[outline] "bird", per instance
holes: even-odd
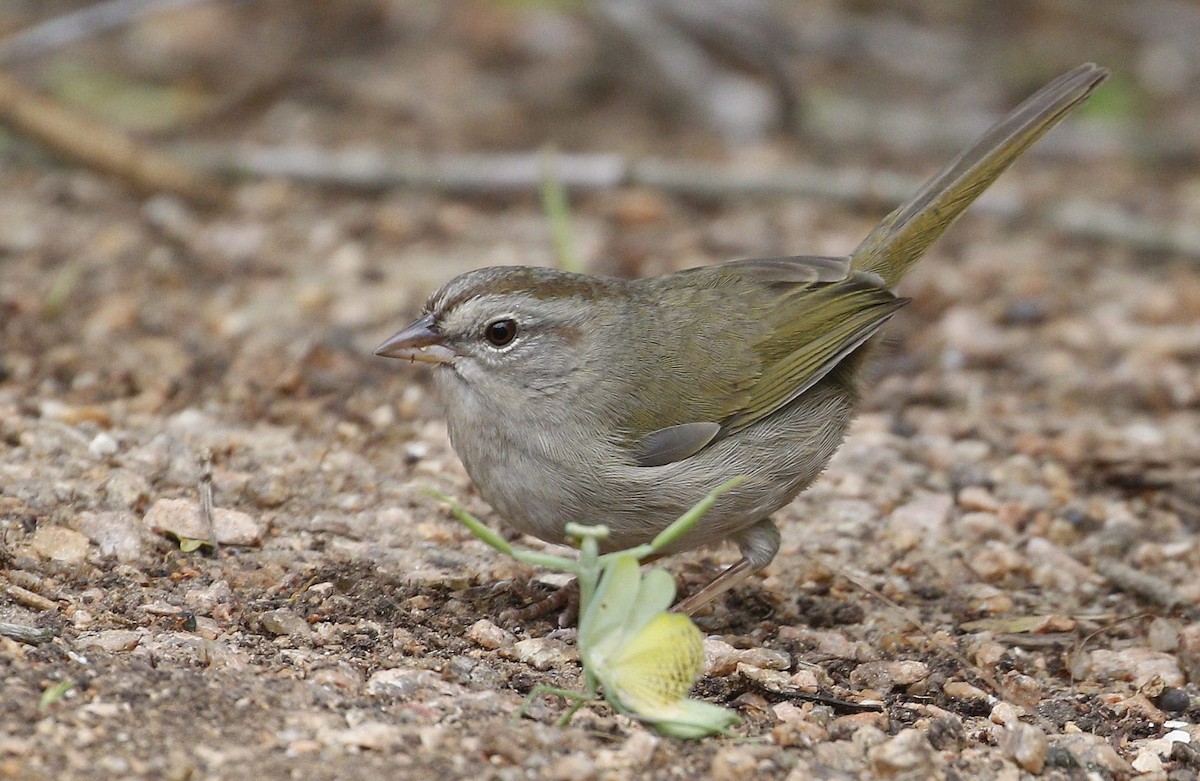
[[[567,522],[606,525],[605,550],[619,550],[647,542],[717,486],[739,476],[745,480],[721,495],[697,526],[662,550],[664,555],[731,540],[742,558],[674,607],[692,614],[773,561],[782,540],[772,516],[818,478],[843,440],[860,396],[860,375],[867,347],[886,322],[907,302],[894,288],[928,248],[989,185],[1037,140],[1088,97],[1109,72],[1089,62],[1057,77],[1001,119],[877,225],[848,257],[800,256],[736,260],[640,279],[601,277],[522,265],[476,269],[454,278],[429,297],[416,320],[378,346],[377,355],[428,364],[445,410],[449,437],[480,494],[512,529],[561,544]]]

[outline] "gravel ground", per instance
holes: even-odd
[[[694,695],[739,711],[738,738],[668,740],[596,702],[559,730],[562,702],[541,699],[524,721],[510,718],[533,685],[580,686],[573,636],[546,620],[507,625],[498,616],[549,591],[537,571],[493,554],[421,491],[433,485],[494,523],[454,455],[424,373],[371,355],[377,342],[408,321],[428,292],[458,272],[490,264],[554,262],[546,221],[533,198],[498,200],[397,192],[365,197],[272,181],[238,184],[229,207],[207,213],[162,196],[137,200],[112,181],[8,152],[0,186],[0,623],[50,630],[41,638],[0,640],[0,779],[434,778],[995,779],[1195,779],[1200,772],[1200,283],[1195,257],[1148,253],[1023,222],[971,214],[929,254],[901,290],[915,300],[889,324],[865,381],[862,413],[824,477],[778,516],[785,543],[773,565],[700,616],[709,667]],[[584,262],[596,272],[650,273],[744,255],[848,252],[884,210],[777,197],[700,203],[638,188],[580,199],[573,220]],[[1041,204],[1079,195],[1194,221],[1200,213],[1194,178],[1117,154],[1096,162],[1043,157],[1020,164],[1000,186]],[[737,558],[721,548],[667,560],[685,593]],[[183,550],[204,532],[196,517],[206,459],[211,459],[219,549]],[[218,127],[216,135],[269,135],[280,117],[269,112],[259,125]],[[938,165],[936,158],[909,163],[918,175]]]

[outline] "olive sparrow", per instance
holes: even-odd
[[[675,608],[690,613],[770,563],[780,546],[780,533],[770,518],[819,476],[841,442],[854,412],[863,346],[906,301],[891,290],[931,244],[1016,158],[1090,94],[1107,77],[1106,69],[1086,63],[1051,82],[1002,119],[872,231],[849,257],[786,257],[732,261],[639,280],[598,277],[533,267],[489,267],[457,276],[429,298],[419,319],[380,345],[377,355],[431,364],[446,414],[450,439],[481,495],[515,529],[553,543],[563,542],[566,523],[604,524],[611,530],[605,548],[613,551],[649,541],[714,488],[741,474],[747,480],[723,495],[694,529],[663,551],[670,554],[731,538],[743,558]]]

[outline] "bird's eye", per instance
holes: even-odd
[[[518,330],[516,321],[510,318],[504,318],[493,321],[485,326],[484,334],[487,341],[495,347],[503,347],[508,345],[516,338]]]

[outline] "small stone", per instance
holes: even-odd
[[[88,453],[100,461],[115,455],[119,452],[119,444],[115,438],[110,434],[106,432],[100,432],[91,440],[88,446]]]
[[[1105,738],[1091,733],[1075,731],[1065,733],[1056,737],[1054,750],[1069,752],[1081,766],[1095,765],[1106,770],[1113,776],[1124,779],[1133,773],[1131,767]]]
[[[707,776],[715,781],[743,781],[757,777],[757,760],[753,753],[742,747],[735,746],[720,749],[712,760]]]
[[[994,513],[1000,508],[1000,503],[991,493],[988,489],[978,485],[972,485],[963,488],[958,495],[958,503],[964,510]]]
[[[644,767],[649,764],[657,747],[662,743],[662,739],[647,731],[632,732],[619,750],[618,754],[626,767]]]
[[[512,647],[510,656],[518,661],[543,671],[567,665],[576,660],[576,656],[569,650],[567,645],[561,641],[544,638],[529,638],[515,643]]]
[[[80,530],[98,547],[100,553],[105,556],[114,556],[121,562],[131,562],[140,558],[144,550],[145,529],[133,513],[118,511],[106,511],[104,512],[84,512],[80,514],[79,521]]]
[[[43,558],[64,563],[75,563],[85,559],[88,551],[89,541],[85,535],[64,527],[54,525],[38,526],[29,543],[30,551]]]
[[[281,608],[262,614],[261,621],[263,629],[277,636],[286,636],[296,638],[306,638],[311,636],[312,630],[308,623],[300,616],[288,609]]]
[[[969,561],[970,568],[986,582],[996,582],[1009,575],[1026,569],[1025,559],[1009,545],[998,541],[992,541],[984,544]]]
[[[1141,749],[1131,763],[1132,768],[1140,774],[1159,773],[1163,773],[1164,767],[1161,759],[1155,752],[1145,749]]]
[[[467,637],[481,647],[493,650],[512,644],[514,640],[513,635],[487,619],[480,619],[467,630]]]
[[[1018,722],[1013,722],[1004,727],[999,741],[1001,749],[1025,770],[1036,775],[1041,773],[1045,765],[1049,746],[1049,740],[1043,731],[1031,725]]]
[[[1147,628],[1147,639],[1152,650],[1168,653],[1176,651],[1179,647],[1180,637],[1178,629],[1173,621],[1160,617],[1154,617]]]
[[[399,726],[378,722],[365,722],[344,730],[329,731],[321,735],[322,741],[326,745],[337,745],[383,751],[402,744],[406,736]]]
[[[1179,641],[1178,656],[1179,664],[1183,669],[1188,679],[1192,681],[1200,681],[1200,622],[1187,625],[1179,630]]]
[[[547,769],[546,778],[552,781],[589,781],[598,777],[599,771],[593,759],[582,752],[574,752],[558,759]]]
[[[117,468],[111,471],[109,477],[104,483],[102,489],[108,506],[127,510],[140,509],[150,496],[151,488],[149,483],[144,476],[129,469]]]
[[[820,690],[821,680],[817,671],[806,667],[802,667],[789,678],[789,686],[797,691],[807,693],[815,693]]]
[[[139,632],[130,630],[103,630],[95,633],[84,635],[79,638],[78,643],[82,648],[97,648],[112,653],[127,652],[132,650],[140,644],[143,635]]]
[[[850,680],[853,685],[859,688],[867,688],[883,692],[900,687],[905,687],[924,679],[929,675],[928,665],[915,660],[903,660],[890,662],[870,662],[860,665],[851,672]]]
[[[724,641],[714,637],[705,637],[703,642],[705,655],[705,674],[712,677],[725,677],[734,673],[737,666],[737,649]]]
[[[143,522],[153,533],[168,534],[180,539],[208,540],[211,534],[215,534],[217,543],[228,545],[257,545],[262,541],[263,528],[250,514],[224,508],[215,508],[213,512],[213,529],[209,530],[201,520],[198,505],[187,499],[162,499],[155,502],[145,514]]]
[[[948,522],[953,508],[954,500],[950,494],[926,492],[918,495],[907,503],[896,508],[885,522],[890,545],[898,551],[905,551],[917,547],[923,540],[935,538]]]
[[[1187,692],[1182,689],[1173,687],[1168,687],[1162,691],[1156,702],[1157,706],[1164,711],[1171,713],[1179,713],[1187,710],[1190,706],[1190,698]]]
[[[988,693],[970,684],[960,681],[948,681],[943,687],[943,692],[952,699],[971,702],[987,702],[993,699]]]
[[[1019,723],[1019,719],[1024,713],[1024,709],[1006,702],[1001,701],[995,704],[989,715],[989,720],[994,723],[1000,725],[1011,725]]]
[[[1156,676],[1160,676],[1165,686],[1178,687],[1183,686],[1185,682],[1177,658],[1173,655],[1141,647],[1132,647],[1119,650],[1098,649],[1091,652],[1089,659],[1089,674],[1095,678],[1132,681],[1138,689]]]
[[[232,601],[232,589],[226,580],[219,580],[202,589],[188,589],[184,595],[184,602],[193,612],[204,615],[209,615],[218,604],[225,603]]]
[[[412,699],[418,696],[428,696],[429,692],[440,694],[449,694],[455,691],[455,686],[444,680],[441,675],[430,670],[402,668],[387,668],[372,674],[368,680],[367,687],[368,693],[374,695],[386,695],[402,701]]]
[[[790,691],[790,676],[785,672],[777,670],[769,670],[742,663],[738,663],[736,670],[738,674],[765,690],[777,694],[782,694]]]
[[[791,664],[790,655],[784,652],[756,646],[746,649],[741,649],[736,652],[737,662],[764,669],[780,671],[790,670]]]
[[[810,717],[810,711],[793,703],[785,701],[774,705],[771,710],[778,721],[772,731],[772,738],[780,747],[809,747],[829,739],[828,733],[823,726]]]
[[[902,731],[885,742],[871,748],[868,752],[868,757],[875,771],[882,777],[889,777],[903,775],[924,778],[932,777],[934,751],[923,732],[910,728]]]
[[[838,717],[828,724],[829,735],[837,741],[851,737],[865,727],[886,731],[888,726],[888,718],[886,713],[878,712],[862,712]]]

